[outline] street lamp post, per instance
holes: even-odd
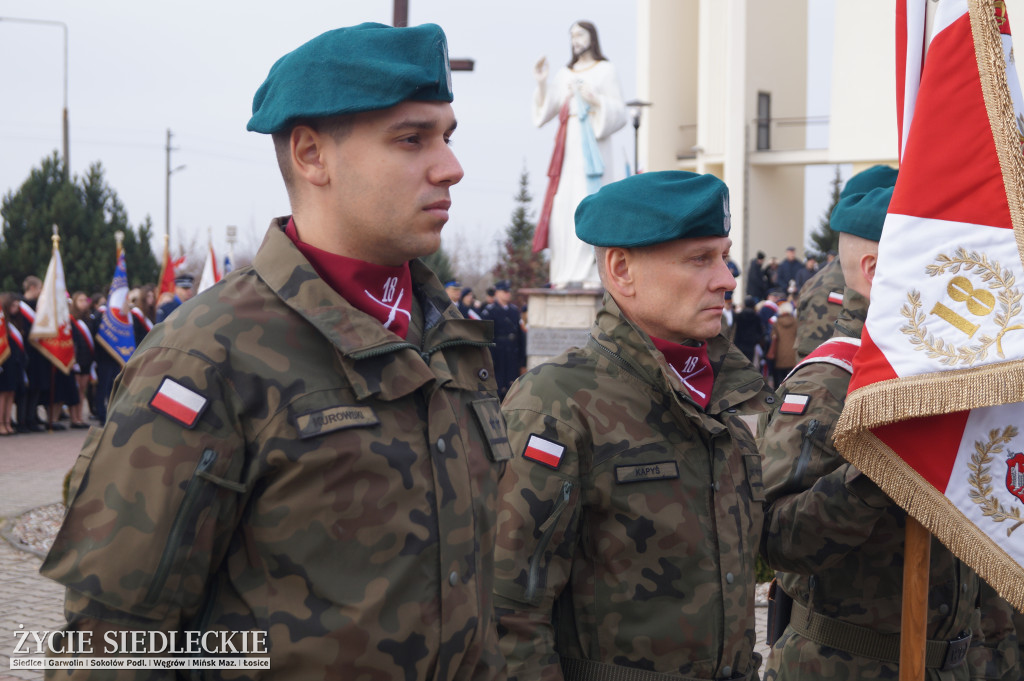
[[[63,113],[62,117],[63,151],[65,181],[69,176],[69,125],[68,102],[68,32],[67,25],[63,22],[51,20],[44,20],[20,18],[0,17],[0,22],[24,23],[29,24],[60,26],[63,32],[63,60],[64,64],[63,73]]]
[[[633,173],[636,174],[639,172],[638,156],[638,147],[639,143],[638,139],[641,116],[642,109],[651,105],[651,103],[636,99],[625,103],[632,111],[632,122],[634,129],[634,162]]]

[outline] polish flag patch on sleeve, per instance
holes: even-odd
[[[779,413],[801,415],[805,413],[808,407],[810,396],[805,394],[790,393],[786,395],[779,409]]]
[[[532,434],[523,453],[523,458],[529,459],[556,469],[558,468],[563,454],[565,450],[565,446],[553,441],[548,440],[537,435]]]
[[[828,302],[833,304],[842,305],[844,301],[844,292],[831,291],[828,296]]]
[[[204,396],[190,389],[168,377],[165,377],[156,393],[150,401],[149,406],[156,411],[167,416],[190,429],[194,426],[210,401]]]

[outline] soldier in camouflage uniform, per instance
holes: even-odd
[[[278,61],[257,94],[250,129],[274,134],[294,215],[274,220],[253,263],[184,305],[147,337],[118,379],[106,428],[91,433],[73,470],[68,514],[42,572],[67,586],[68,629],[94,631],[93,641],[118,630],[265,632],[271,669],[249,671],[246,678],[491,680],[506,678],[493,617],[492,586],[497,481],[511,456],[495,392],[488,325],[462,318],[433,274],[415,258],[437,249],[450,202],[449,189],[463,174],[447,142],[455,126],[445,36],[437,25],[402,28],[367,24],[325,33]],[[138,678],[168,678],[173,672],[141,671]],[[209,669],[206,676],[239,678],[229,670]]]
[[[798,326],[796,344],[796,353],[798,362],[815,350],[821,344],[832,337],[835,330],[834,324],[842,308],[845,285],[840,259],[836,257],[809,280],[800,290],[797,312]],[[892,187],[898,171],[886,165],[876,165],[849,178],[839,196],[840,200],[854,194],[864,193],[878,187]]]
[[[834,324],[842,308],[845,281],[838,256],[817,272],[800,290],[797,311],[797,327],[795,347],[797,362],[801,361],[822,343],[832,337],[835,330]]]
[[[836,324],[836,338],[822,346],[791,373],[780,387],[778,407],[759,423],[759,443],[765,458],[765,482],[769,506],[766,514],[765,553],[771,567],[781,571],[778,584],[793,600],[791,617],[767,660],[765,679],[897,679],[898,666],[905,514],[871,480],[841,458],[831,441],[851,377],[851,364],[865,319],[880,235],[892,187],[847,196],[838,203],[832,214],[832,228],[840,232],[840,251],[847,283],[843,310]],[[971,669],[962,663],[973,632],[978,630],[978,577],[939,542],[932,540],[929,582],[926,667],[928,679],[968,679]]]
[[[577,236],[594,245],[606,296],[587,343],[523,375],[502,403],[515,458],[502,481],[496,566],[496,610],[510,677],[521,680],[632,679],[636,681],[755,678],[761,657],[753,651],[755,558],[762,525],[761,462],[752,433],[741,417],[763,411],[774,398],[751,363],[720,334],[724,293],[736,286],[725,262],[729,249],[727,188],[714,176],[672,171],[640,174],[607,186],[581,202],[576,214]]]

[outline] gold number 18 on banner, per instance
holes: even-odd
[[[990,291],[975,289],[971,281],[965,277],[957,276],[952,279],[947,286],[947,292],[950,298],[957,302],[966,302],[967,309],[973,316],[985,316],[994,312],[995,302],[995,297]],[[941,303],[936,303],[930,312],[940,317],[971,338],[977,332],[979,326],[970,322],[960,315]]]

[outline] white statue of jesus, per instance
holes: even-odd
[[[554,75],[552,85],[548,85],[549,68],[545,57],[540,58],[533,69],[537,84],[533,104],[533,122],[539,127],[558,115],[560,123],[549,173],[549,184],[534,243],[535,252],[548,246],[550,257],[550,282],[553,288],[576,286],[595,288],[600,286],[592,247],[579,240],[575,235],[574,212],[583,198],[622,175],[616,172],[610,136],[626,124],[626,110],[615,69],[601,52],[596,29],[590,22],[580,21],[570,27],[572,60]]]

